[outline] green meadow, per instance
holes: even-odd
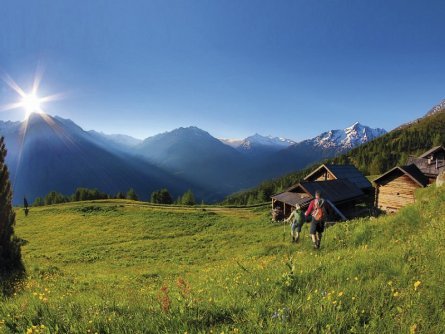
[[[445,231],[445,190],[433,187],[419,191],[415,205],[406,208],[396,215],[350,221],[327,228],[320,251],[313,250],[308,234],[308,226],[304,227],[302,240],[297,244],[290,244],[289,226],[270,223],[268,206],[249,208],[155,206],[148,203],[113,200],[71,203],[30,209],[30,216],[25,217],[22,209],[16,209],[17,217],[16,234],[23,239],[22,250],[28,277],[17,286],[15,294],[4,298],[0,304],[0,333],[443,333],[445,326]]]

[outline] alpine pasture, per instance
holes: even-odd
[[[18,285],[14,294],[4,298],[0,304],[0,332],[7,333],[349,333],[441,333],[445,327],[444,241],[445,188],[429,187],[418,192],[416,203],[401,210],[398,214],[341,223],[327,229],[319,251],[313,250],[305,224],[299,244],[290,244],[289,226],[270,224],[269,206],[246,208],[158,206],[140,202],[113,200],[69,203],[44,207],[32,208],[28,217],[17,207],[16,233],[23,241],[22,249],[28,277]]]

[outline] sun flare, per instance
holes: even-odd
[[[66,94],[61,93],[44,96],[40,96],[37,94],[42,77],[43,73],[43,69],[39,66],[33,80],[32,88],[28,94],[7,74],[0,71],[0,80],[4,81],[11,89],[17,93],[19,97],[18,101],[3,105],[0,105],[0,112],[5,111],[16,109],[22,109],[25,113],[25,120],[28,120],[29,116],[33,113],[45,114],[46,113],[43,109],[43,105],[49,102],[59,100],[64,98]]]
[[[36,94],[32,93],[31,94],[23,96],[21,103],[26,112],[25,115],[26,120],[33,112],[42,113],[41,104],[41,100]]]

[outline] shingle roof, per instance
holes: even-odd
[[[288,204],[292,206],[300,205],[302,207],[306,206],[311,201],[313,197],[309,195],[306,193],[284,192],[279,194],[272,196],[272,198],[281,202]]]
[[[339,179],[335,180],[315,182],[301,182],[301,187],[308,191],[314,197],[317,190],[321,192],[321,197],[328,199],[334,203],[338,203],[346,200],[350,200],[364,195],[363,191],[354,184],[348,180],[341,180]]]
[[[359,189],[364,189],[372,187],[372,185],[366,177],[353,165],[347,165],[323,164],[315,170],[304,178],[304,180],[309,180],[313,175],[317,174],[320,170],[324,169],[330,172],[337,179],[343,180],[347,180],[356,185]]]
[[[329,200],[335,204],[341,202],[354,199],[363,195],[364,193],[358,187],[348,180],[328,180],[330,181],[308,182],[302,182],[292,188],[292,191],[288,191],[272,196],[273,199],[286,203],[293,206],[297,204],[303,207],[309,203],[311,199],[313,199],[316,191],[320,191],[322,197]]]
[[[420,156],[418,157],[421,158],[426,158],[430,155],[437,152],[437,151],[441,151],[445,152],[445,148],[442,146],[436,146],[424,153]]]
[[[405,166],[397,166],[390,170],[385,173],[373,181],[378,184],[379,184],[389,177],[391,175],[395,173],[400,172],[407,176],[420,186],[425,188],[428,183],[428,179],[419,169],[416,165],[412,164]]]

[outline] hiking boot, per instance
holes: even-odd
[[[295,243],[298,243],[299,241],[299,237],[298,235],[295,239]]]
[[[313,247],[314,249],[318,249],[320,247],[316,244],[318,243],[313,243]]]

